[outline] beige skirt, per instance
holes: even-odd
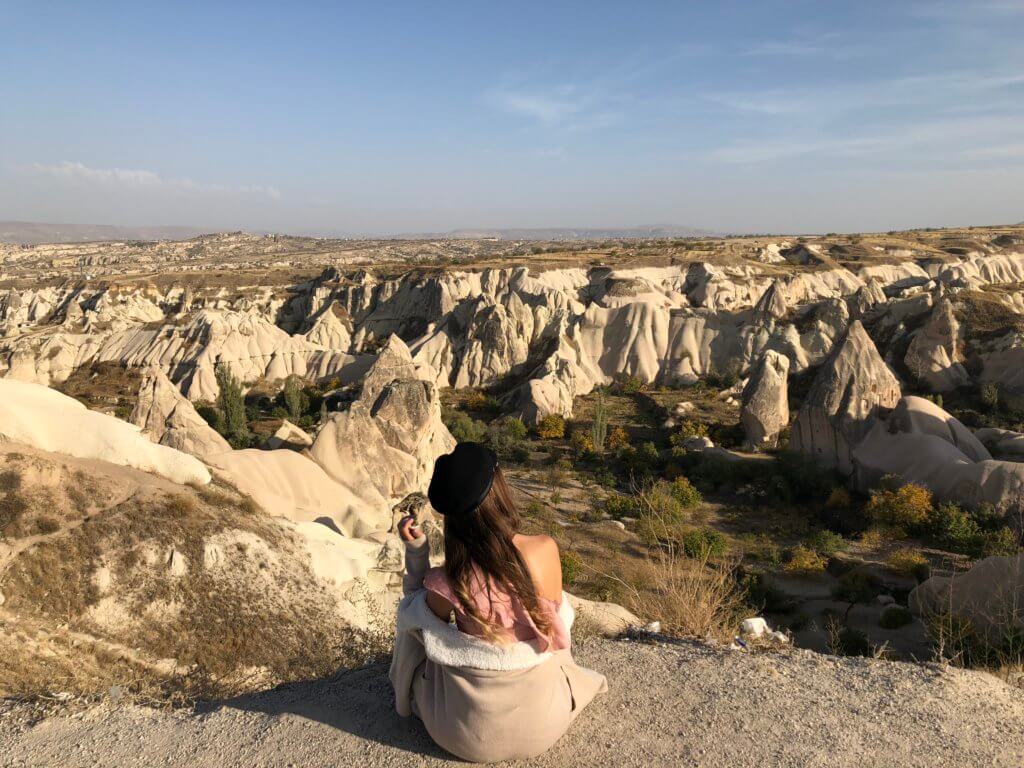
[[[430,735],[439,746],[464,760],[483,763],[534,757],[549,749],[565,733],[572,722],[596,695],[608,690],[604,675],[577,666],[568,650],[557,652],[537,666],[517,671],[490,671],[449,667],[427,660],[417,670],[413,684],[413,712],[421,719]]]

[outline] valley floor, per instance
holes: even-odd
[[[749,654],[688,642],[658,646],[621,641],[588,640],[577,649],[578,662],[606,673],[611,691],[593,703],[563,740],[531,766],[742,766],[746,765],[855,767],[887,766],[1018,766],[1024,764],[1024,693],[986,674],[935,666],[827,656],[799,650]],[[223,703],[200,713],[149,710],[133,706],[100,706],[70,717],[52,717],[33,726],[21,725],[17,708],[0,715],[0,762],[5,766],[247,766],[432,766],[458,764],[435,748],[417,721],[404,721],[393,712],[386,667],[380,665],[344,674],[332,680],[303,683]]]

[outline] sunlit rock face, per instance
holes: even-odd
[[[789,423],[788,390],[789,359],[774,350],[767,350],[753,370],[742,394],[741,421],[745,434],[747,448],[776,448],[779,434]]]
[[[970,382],[970,378],[961,361],[959,337],[959,323],[955,316],[952,303],[946,298],[935,305],[929,320],[914,336],[903,361],[911,373],[932,392],[949,392]]]
[[[805,454],[824,466],[834,467],[847,475],[853,471],[852,450],[873,426],[880,409],[895,407],[901,395],[899,382],[880,356],[874,344],[859,321],[854,321],[818,373],[793,425],[790,447]]]

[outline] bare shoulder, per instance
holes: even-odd
[[[545,535],[517,535],[514,542],[531,573],[539,595],[549,599],[556,600],[560,598],[562,590],[561,567],[558,544],[552,537]]]
[[[554,538],[546,535],[526,535],[520,534],[515,537],[514,542],[516,546],[525,557],[534,557],[543,558],[553,556],[557,557],[559,550],[558,545]]]

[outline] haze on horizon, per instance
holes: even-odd
[[[127,3],[5,3],[0,69],[6,87],[0,105],[0,220],[197,227],[319,234],[389,234],[489,228],[628,227],[666,223],[722,232],[826,232],[1018,222],[1024,215],[1024,0],[827,4],[777,1],[707,4],[572,2],[546,4],[395,3],[371,8],[329,3],[178,3],[162,9]]]

